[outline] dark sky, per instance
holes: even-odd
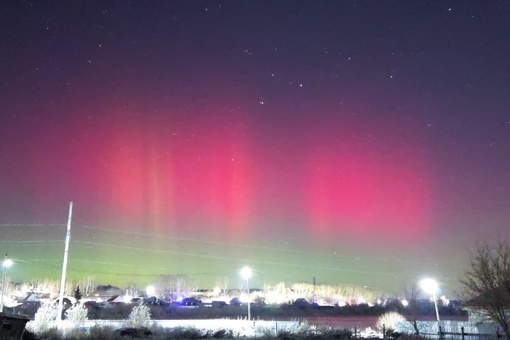
[[[354,284],[396,293],[425,275],[436,277],[445,293],[459,290],[458,280],[468,261],[469,249],[477,240],[509,234],[510,215],[510,2],[498,1],[87,1],[2,1],[0,13],[0,247],[18,262],[9,272],[13,280],[59,276],[66,227],[50,225],[66,223],[69,200],[75,202],[68,275],[75,280],[91,274],[104,283],[150,283],[160,275],[186,274],[206,289],[225,279],[235,288],[239,280],[236,271],[245,264],[259,270],[255,285],[313,281],[323,284]]]

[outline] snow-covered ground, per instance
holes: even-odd
[[[311,326],[301,321],[269,321],[255,320],[219,319],[208,319],[206,320],[158,320],[150,321],[149,326],[157,326],[165,328],[193,328],[204,332],[214,332],[220,330],[232,331],[235,336],[242,337],[257,337],[270,334],[275,335],[282,331],[287,331],[293,333],[297,333],[304,329],[310,329]],[[130,326],[127,320],[88,320],[79,328],[84,329],[88,329],[94,326],[99,326],[110,327],[118,329]],[[55,323],[49,327],[53,326],[61,328],[67,326],[65,321],[60,324]]]

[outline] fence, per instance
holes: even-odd
[[[466,321],[441,321],[439,326],[438,322],[424,321],[417,322],[417,326],[420,335],[433,338],[446,339],[476,340],[479,339],[495,339],[506,338],[505,333],[501,332],[499,327],[493,323],[477,323]],[[414,334],[415,330],[409,322],[405,323],[399,323],[395,330],[403,333]]]

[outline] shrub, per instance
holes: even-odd
[[[84,305],[76,304],[69,308],[65,313],[66,319],[63,324],[63,327],[60,329],[64,338],[68,338],[77,339],[82,338],[85,336],[84,332],[80,330],[80,326],[82,326],[87,319],[88,310]]]
[[[122,338],[126,337],[135,338],[148,338],[152,336],[152,331],[145,327],[140,327],[136,328],[124,328],[118,329],[114,332]]]
[[[87,314],[88,316],[88,311],[86,307],[80,304],[76,304],[70,308],[65,312],[66,317],[70,325],[71,326],[76,328],[82,326],[88,319]]]
[[[56,319],[58,312],[58,305],[48,302],[41,305],[37,311],[34,316],[34,320],[27,323],[27,329],[34,334],[39,335],[49,332],[49,330],[53,328],[53,324]]]
[[[287,330],[283,330],[285,331],[279,331],[277,335],[277,338],[280,339],[285,339],[287,340],[294,339],[294,335],[289,331]]]
[[[388,331],[391,329],[391,330],[395,330],[399,324],[406,321],[405,317],[402,315],[396,312],[387,312],[379,317],[377,321],[376,326],[379,330],[383,331],[383,328]]]
[[[231,330],[219,329],[221,330],[212,331],[207,333],[206,336],[207,338],[220,339],[230,339],[234,338],[233,331]]]
[[[348,329],[328,329],[321,332],[324,338],[327,339],[351,339],[353,335],[352,331]]]
[[[131,326],[136,328],[147,327],[149,324],[151,320],[151,313],[149,307],[143,304],[142,305],[136,306],[134,307],[129,315],[128,319]]]
[[[189,327],[178,327],[173,329],[168,333],[169,339],[199,339],[203,337],[202,332],[199,330],[195,328]]]
[[[58,340],[62,339],[61,332],[56,328],[44,328],[46,329],[42,329],[39,333],[36,333],[36,335],[35,339],[54,340]]]
[[[114,339],[115,337],[115,330],[113,327],[109,326],[101,326],[95,325],[89,329],[89,335],[91,339]]]

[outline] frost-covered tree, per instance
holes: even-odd
[[[64,322],[63,327],[58,327],[64,338],[76,338],[80,332],[80,328],[88,319],[88,311],[86,307],[80,304],[75,304],[68,309],[65,313],[66,318]]]
[[[88,311],[86,307],[80,304],[76,304],[71,307],[65,312],[66,320],[74,327],[78,327],[82,326],[84,322],[88,320]]]
[[[134,306],[128,318],[129,324],[133,327],[138,328],[143,327],[147,327],[149,324],[151,320],[151,313],[149,307],[143,304],[142,305]]]
[[[383,330],[387,331],[390,330],[395,330],[398,326],[406,321],[406,318],[402,315],[396,312],[389,312],[382,314],[377,320],[376,326],[379,330]]]
[[[53,303],[47,302],[42,304],[35,314],[33,321],[28,322],[27,329],[34,333],[38,335],[46,332],[52,327],[53,323],[56,319],[58,314],[58,306]]]

